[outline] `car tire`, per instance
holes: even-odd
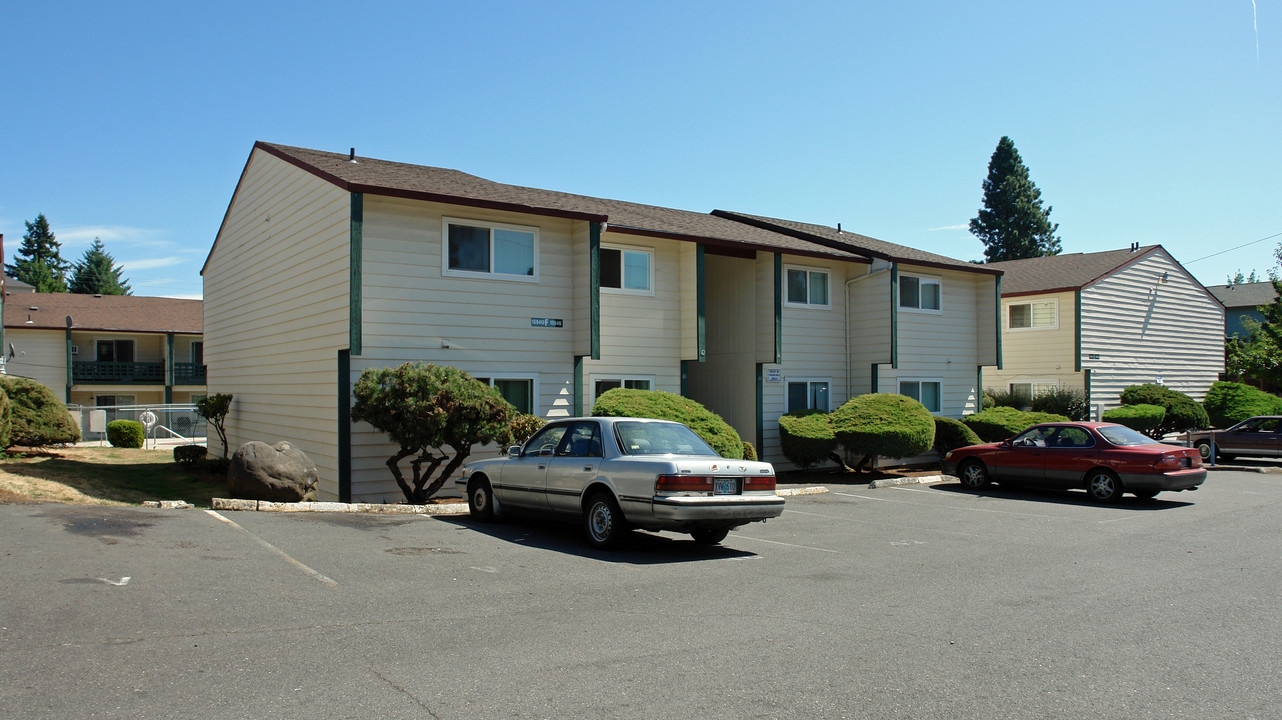
[[[495,501],[491,486],[486,478],[473,478],[467,486],[469,513],[472,518],[481,522],[491,522],[495,517],[494,505]]]
[[[612,495],[605,491],[598,491],[589,497],[584,507],[583,524],[585,534],[590,545],[598,549],[611,549],[617,546],[628,530],[625,520],[617,503]]]
[[[982,489],[990,485],[991,479],[984,464],[977,460],[968,460],[962,464],[959,470],[959,474],[961,483],[966,489],[977,490]]]
[[[720,543],[727,537],[730,530],[729,528],[700,528],[692,531],[691,534],[696,543],[702,545],[716,545]]]
[[[1141,499],[1147,500],[1155,498],[1160,491],[1152,489],[1141,490],[1133,491],[1133,494],[1137,497]]]
[[[1213,446],[1209,440],[1198,441],[1195,446],[1199,453],[1203,462],[1206,463],[1213,463],[1215,454]]]
[[[1086,488],[1091,499],[1103,503],[1115,502],[1123,493],[1123,487],[1119,478],[1109,470],[1098,469],[1090,472],[1087,476]]]

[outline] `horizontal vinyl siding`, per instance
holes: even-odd
[[[576,327],[587,314],[575,312],[575,290],[585,288],[587,247],[575,248],[573,242],[587,243],[586,223],[408,200],[366,196],[364,206],[362,296],[363,353],[351,361],[353,387],[365,368],[390,367],[414,360],[452,366],[479,377],[532,377],[535,381],[536,415],[562,418],[572,413],[572,385]],[[538,283],[486,277],[455,277],[442,274],[443,217],[538,227]],[[404,498],[385,463],[397,450],[385,435],[366,423],[355,423],[352,435],[352,492],[354,501],[394,502]],[[532,327],[531,318],[562,319],[561,328]],[[489,457],[503,449],[494,447],[476,447],[472,457]],[[412,472],[407,460],[400,465],[408,480]]]
[[[1082,331],[1083,367],[1091,369],[1092,403],[1104,411],[1118,405],[1121,390],[1128,385],[1155,382],[1160,375],[1164,385],[1200,401],[1223,369],[1224,337],[1223,309],[1170,256],[1158,251],[1083,290]],[[1167,273],[1167,283],[1157,282],[1162,273]]]
[[[756,264],[755,260],[709,255],[705,258],[706,292],[706,332],[707,352],[706,361],[689,363],[689,396],[726,420],[745,441],[756,443],[755,342],[756,315]]]
[[[5,340],[7,345],[13,345],[18,354],[7,362],[6,371],[8,375],[31,378],[52,389],[57,398],[65,400],[67,385],[67,347],[65,331],[5,328]],[[86,359],[93,358],[92,351],[82,347],[79,355],[72,357],[77,360],[82,357]]]
[[[940,278],[942,292],[940,313],[914,312],[901,308],[898,314],[899,356],[898,370],[882,369],[884,392],[898,392],[898,380],[908,378],[942,381],[942,398],[940,415],[955,418],[979,411],[979,390],[976,386],[981,353],[978,308],[985,304],[982,294],[989,290],[985,277],[970,273],[949,273],[930,269],[922,270],[901,266],[900,274]],[[982,318],[982,322],[992,322],[991,316]]]
[[[338,498],[336,352],[347,346],[349,306],[348,284],[350,217],[350,194],[259,150],[252,155],[204,273],[205,360],[208,370],[208,393],[233,393],[234,398],[226,424],[229,445],[233,448],[255,439],[270,444],[286,440],[305,452],[319,469],[321,499]],[[211,437],[211,452],[219,452],[217,437]]]
[[[1003,352],[1004,360],[1002,370],[985,369],[984,382],[987,387],[1004,391],[1013,383],[1054,381],[1060,388],[1083,390],[1083,375],[1076,370],[1076,292],[1065,292],[1005,298],[1002,303]],[[1014,330],[1008,329],[1010,305],[1045,301],[1054,299],[1057,303],[1057,328]]]
[[[850,311],[849,341],[851,360],[851,383],[850,392],[852,396],[872,392],[872,364],[886,364],[884,370],[888,370],[891,359],[892,324],[891,319],[891,274],[887,268],[868,275],[859,275],[849,287],[848,300]]]

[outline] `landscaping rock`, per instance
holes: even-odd
[[[317,492],[318,472],[315,466],[303,452],[285,441],[272,446],[260,441],[252,441],[241,446],[232,457],[228,473],[228,486],[230,493],[237,498],[287,502],[311,501],[316,499]]]

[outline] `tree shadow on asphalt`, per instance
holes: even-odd
[[[681,538],[668,533],[660,534],[637,530],[627,533],[615,550],[600,550],[589,547],[578,524],[520,515],[509,515],[499,520],[488,522],[479,522],[467,516],[436,516],[437,520],[466,528],[515,545],[530,547],[611,563],[641,565],[657,565],[757,557],[755,553],[721,545],[700,545],[688,536]],[[733,542],[732,536],[725,542]]]
[[[1129,495],[1125,495],[1114,503],[1102,503],[1094,501],[1083,491],[1071,490],[1058,490],[1006,485],[991,485],[981,490],[970,490],[957,483],[946,483],[929,486],[935,491],[988,498],[1023,500],[1053,504],[1079,506],[1134,511],[1148,511],[1169,510],[1192,506],[1194,502],[1171,499],[1178,495],[1187,495],[1186,492],[1176,492],[1162,493],[1152,499],[1144,499]]]

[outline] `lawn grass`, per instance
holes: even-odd
[[[171,449],[151,450],[105,447],[68,447],[36,450],[0,460],[0,502],[55,502],[108,505],[135,505],[152,500],[183,500],[200,507],[211,507],[211,498],[226,496],[226,479],[174,462]]]

